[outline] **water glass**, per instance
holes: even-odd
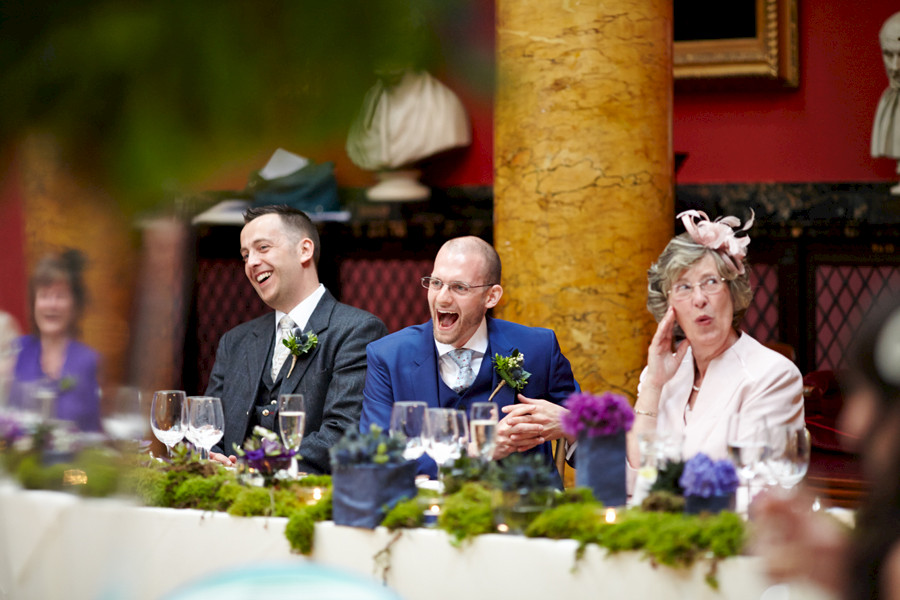
[[[459,439],[457,410],[448,408],[428,408],[426,412],[425,427],[423,437],[426,452],[438,463],[440,480],[440,467],[459,454]]]
[[[101,418],[103,429],[110,438],[121,441],[140,441],[143,437],[146,430],[146,420],[142,411],[142,394],[138,388],[127,386],[122,386],[114,391],[106,406]]]
[[[457,410],[456,413],[457,423],[458,447],[458,451],[454,457],[457,458],[464,455],[468,455],[468,448],[470,439],[469,432],[469,425],[467,415],[465,410]]]
[[[497,404],[493,402],[477,402],[472,404],[470,412],[470,445],[475,456],[484,461],[491,461],[496,445],[496,431],[499,420],[499,412]]]
[[[392,408],[389,435],[407,440],[403,456],[407,460],[414,460],[420,457],[425,451],[423,443],[423,435],[427,405],[425,402],[400,401],[394,403]]]
[[[771,451],[767,461],[768,471],[773,482],[788,490],[796,486],[805,476],[809,465],[811,450],[811,438],[809,432],[805,427],[787,426],[778,426],[770,429]]]
[[[220,398],[214,397],[189,397],[188,401],[189,409],[189,424],[187,434],[189,440],[201,449],[201,459],[208,459],[210,449],[223,437],[224,429],[224,417]]]
[[[163,390],[155,392],[152,400],[150,421],[152,430],[156,438],[166,445],[170,457],[172,448],[185,437],[188,421],[186,395],[184,391],[178,390]]]
[[[762,471],[768,448],[768,437],[764,419],[745,417],[739,414],[730,415],[728,422],[727,441],[728,453],[737,470],[741,483],[748,484],[758,474]]]

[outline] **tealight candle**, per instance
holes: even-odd
[[[606,522],[610,524],[615,523],[617,517],[615,508],[610,507],[606,509],[605,518]]]
[[[436,525],[439,516],[441,511],[440,505],[436,503],[431,503],[424,511],[424,522],[425,526],[431,527]]]

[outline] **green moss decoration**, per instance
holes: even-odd
[[[423,497],[419,496],[414,498],[398,502],[386,515],[381,524],[392,531],[404,528],[414,528],[423,526],[424,522]]]
[[[645,511],[653,512],[684,513],[685,501],[684,497],[665,491],[656,491],[648,494],[641,504],[641,509]]]
[[[268,489],[261,487],[255,487],[249,486],[243,488],[236,497],[231,505],[227,510],[228,514],[235,516],[263,516],[268,514],[271,509],[272,500]]]
[[[211,511],[227,509],[229,503],[224,503],[218,494],[220,488],[233,477],[230,473],[222,472],[210,477],[189,477],[180,483],[173,492],[173,508],[192,508]]]
[[[546,511],[539,515],[529,526],[524,533],[528,537],[544,537],[554,539],[575,539],[581,541],[591,541],[596,539],[600,536],[602,529],[609,526],[604,519],[603,508],[601,503],[594,501],[589,503],[566,503]]]
[[[663,466],[658,469],[657,479],[650,488],[650,492],[663,491],[671,493],[680,496],[684,496],[684,491],[679,482],[681,476],[683,472],[685,463],[682,461],[668,461]]]
[[[494,532],[493,516],[491,505],[491,492],[477,483],[468,483],[463,485],[460,491],[446,498],[440,515],[438,519],[438,526],[450,534],[453,545],[458,546],[464,541],[480,534]]]
[[[332,485],[332,477],[328,475],[308,475],[297,481],[294,485],[305,487],[311,487],[330,488]]]
[[[163,471],[156,468],[137,468],[131,470],[123,477],[122,486],[124,492],[136,496],[140,502],[148,506],[166,506],[165,501],[166,492],[167,474]]]
[[[285,529],[285,535],[290,544],[292,551],[306,555],[310,555],[312,551],[315,525],[316,522],[312,515],[312,510],[304,509],[294,512],[289,519]]]
[[[329,487],[321,499],[316,504],[307,506],[293,512],[290,516],[285,531],[285,535],[291,545],[292,551],[307,555],[312,552],[315,523],[332,519],[332,498],[331,491]]]
[[[16,474],[17,478],[25,489],[38,490],[61,490],[63,486],[63,475],[66,470],[70,469],[71,465],[60,463],[48,466],[43,465],[38,454],[28,454],[19,462]]]

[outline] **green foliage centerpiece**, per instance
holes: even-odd
[[[379,525],[388,511],[401,500],[415,497],[417,490],[415,484],[416,462],[403,459],[405,444],[402,440],[388,437],[381,428],[373,425],[368,433],[363,434],[353,430],[347,431],[342,439],[331,448],[333,520],[337,524],[371,529]]]

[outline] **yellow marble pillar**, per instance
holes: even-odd
[[[583,389],[594,392],[613,391],[633,397],[655,324],[646,309],[646,270],[673,234],[673,173],[671,131],[672,93],[672,5],[670,0],[496,0],[498,86],[495,111],[495,244],[503,262],[505,295],[498,314],[504,319],[555,329]]]

